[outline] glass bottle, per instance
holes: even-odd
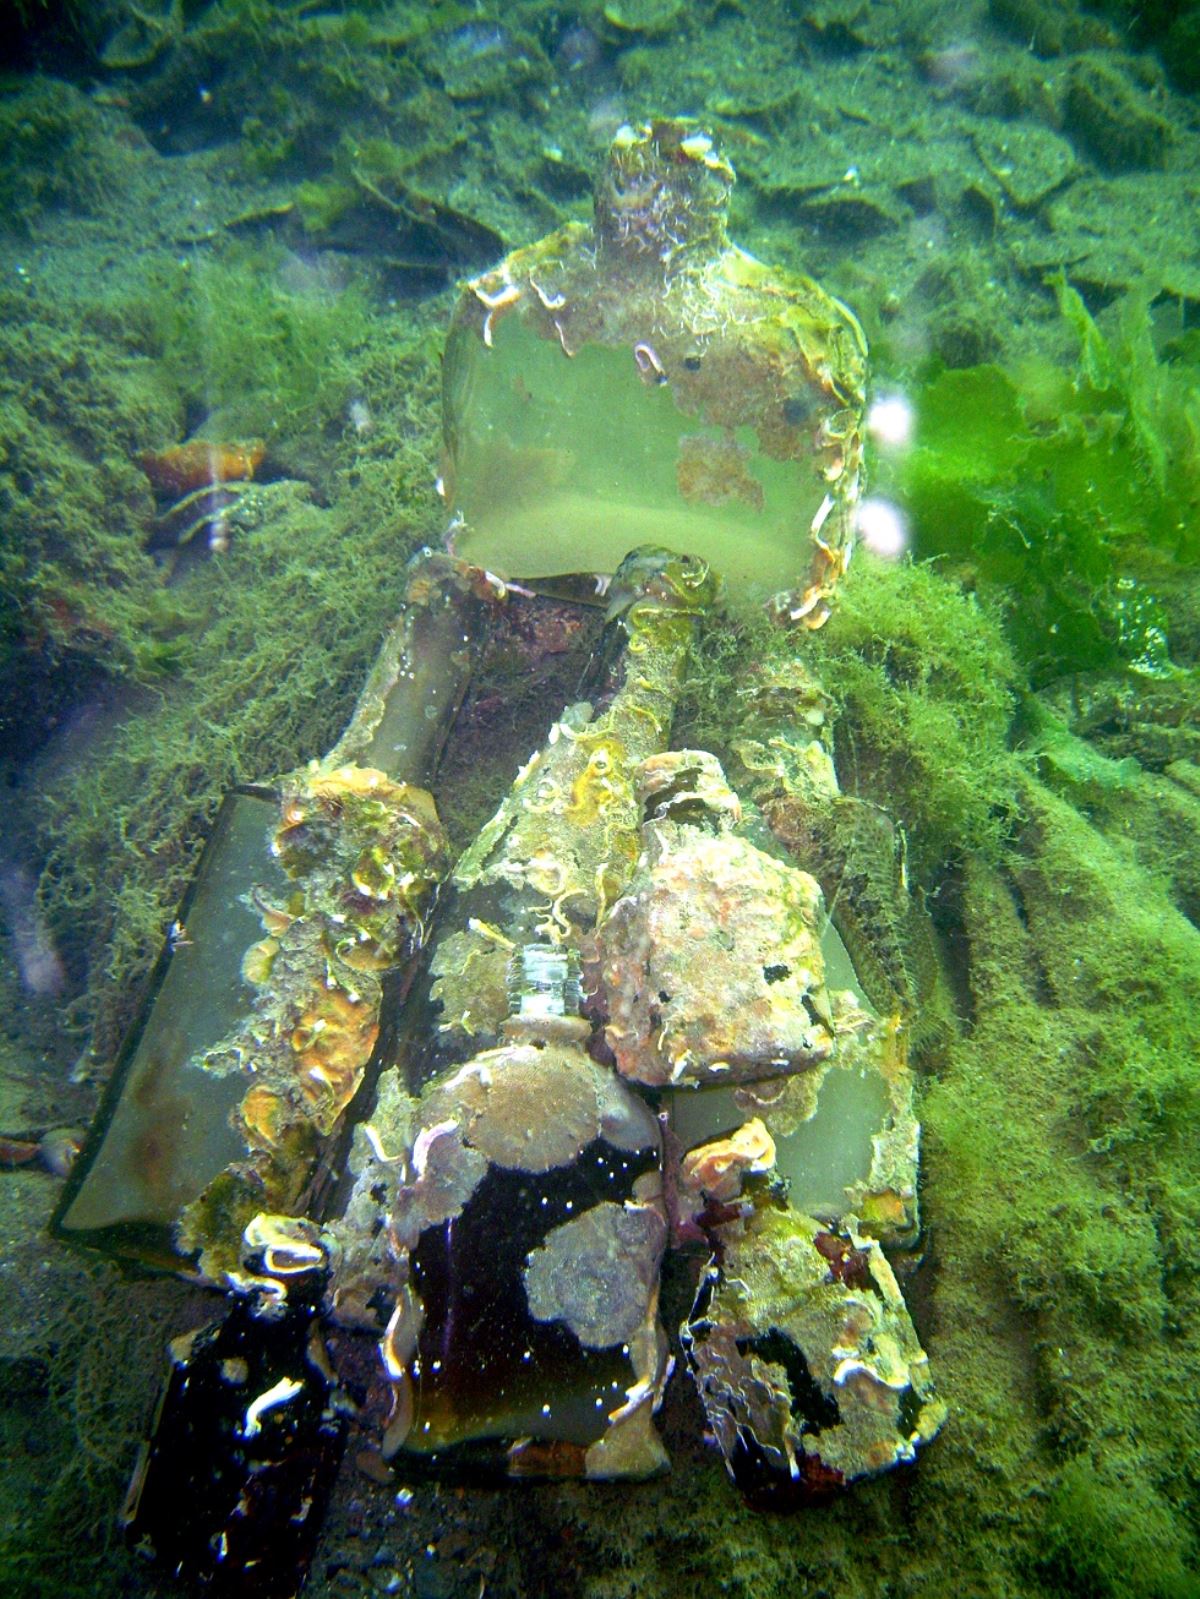
[[[792,619],[819,626],[850,555],[853,509],[860,486],[866,350],[862,330],[851,312],[807,277],[767,267],[728,240],[726,226],[734,173],[705,132],[678,118],[620,129],[598,189],[593,224],[570,223],[469,283],[454,315],[444,359],[445,459],[443,478],[457,554],[506,576],[539,576],[578,571],[611,572],[630,549],[646,542],[699,556],[722,574],[734,599],[765,600],[784,590]]]

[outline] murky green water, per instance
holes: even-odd
[[[814,506],[791,529],[782,429],[816,428],[817,398],[848,382],[846,358],[805,354],[812,383],[764,382],[777,432],[745,425],[737,309],[692,305],[695,348],[609,304],[624,344],[574,356],[569,322],[522,365],[498,320],[495,361],[475,388],[462,511],[510,578],[610,563],[614,506],[670,544],[693,519],[713,560],[736,531],[735,604],[701,626],[669,744],[715,750],[746,801],[746,835],[778,856],[756,717],[809,715],[837,774],[825,818],[787,848],[820,882],[858,983],[911,1068],[921,1132],[919,1241],[892,1261],[949,1419],[915,1462],[787,1517],[746,1503],[713,1445],[677,1339],[705,1254],[696,1239],[667,1257],[659,1309],[678,1363],[657,1419],[672,1470],[648,1483],[430,1481],[406,1456],[385,1465],[365,1389],[312,1557],[307,1593],[443,1596],[807,1595],[1180,1596],[1200,1593],[1196,1132],[1200,1109],[1200,579],[1199,10],[1184,0],[1144,6],[969,0],[540,5],[31,4],[11,9],[0,113],[0,746],[7,795],[0,841],[0,1201],[1,1587],[9,1594],[176,1594],[186,1581],[126,1550],[116,1519],[165,1374],[165,1342],[222,1314],[222,1296],[52,1239],[49,1219],[164,946],[189,949],[178,908],[224,793],[295,771],[335,746],[404,593],[410,556],[448,537],[440,357],[462,282],[591,212],[591,190],[618,129],[658,115],[696,116],[736,171],[728,233],[788,284],[805,274],[858,318],[870,351],[860,495],[820,456],[836,509],[852,509],[859,547],[817,630],[765,621],[757,593],[796,583],[783,612],[804,610]],[[520,593],[477,624],[483,653],[434,784],[451,857],[468,845],[586,677],[604,617],[560,584],[543,610]],[[151,1187],[173,1130],[167,1104],[136,1149]],[[523,289],[552,329],[560,285],[545,274]],[[721,339],[735,352],[702,402],[689,400]],[[570,803],[603,824],[606,767]],[[734,421],[690,420],[724,392]],[[504,286],[487,277],[474,340]],[[409,1014],[437,1022],[420,978]],[[850,1126],[883,1102],[876,1077]]]

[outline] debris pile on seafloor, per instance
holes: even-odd
[[[174,550],[190,543],[201,532],[205,533],[208,550],[219,554],[230,546],[230,515],[250,486],[267,453],[264,442],[218,443],[196,439],[183,443],[141,453],[137,460],[164,508],[154,519],[148,547]]]

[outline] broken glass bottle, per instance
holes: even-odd
[[[424,937],[424,923],[446,863],[445,841],[427,784],[469,675],[487,591],[475,570],[426,551],[409,568],[404,611],[385,639],[345,735],[327,757],[268,786],[238,790],[227,797],[151,980],[150,995],[122,1050],[86,1148],[75,1166],[54,1221],[59,1236],[226,1285],[243,1275],[244,1230],[256,1217],[301,1216],[318,1208],[313,1186],[323,1181],[342,1136],[342,1116],[369,1066],[387,1001],[394,1004]],[[316,1245],[280,1222],[273,1248],[278,1262],[286,1249],[310,1260]]]
[[[594,224],[570,223],[469,283],[454,315],[445,356],[445,491],[453,516],[457,553],[499,573],[534,577],[573,571],[612,572],[628,550],[647,542],[704,557],[724,578],[732,596],[760,601],[785,591],[793,619],[820,626],[851,549],[851,517],[860,486],[866,351],[861,328],[850,311],[808,278],[767,267],[728,241],[726,223],[734,172],[698,125],[675,119],[619,131],[597,191]]]

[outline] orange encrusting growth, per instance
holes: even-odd
[[[157,450],[144,451],[138,457],[138,463],[157,494],[166,497],[180,497],[217,483],[251,480],[265,457],[266,447],[261,439],[241,444],[221,444],[199,439]]]

